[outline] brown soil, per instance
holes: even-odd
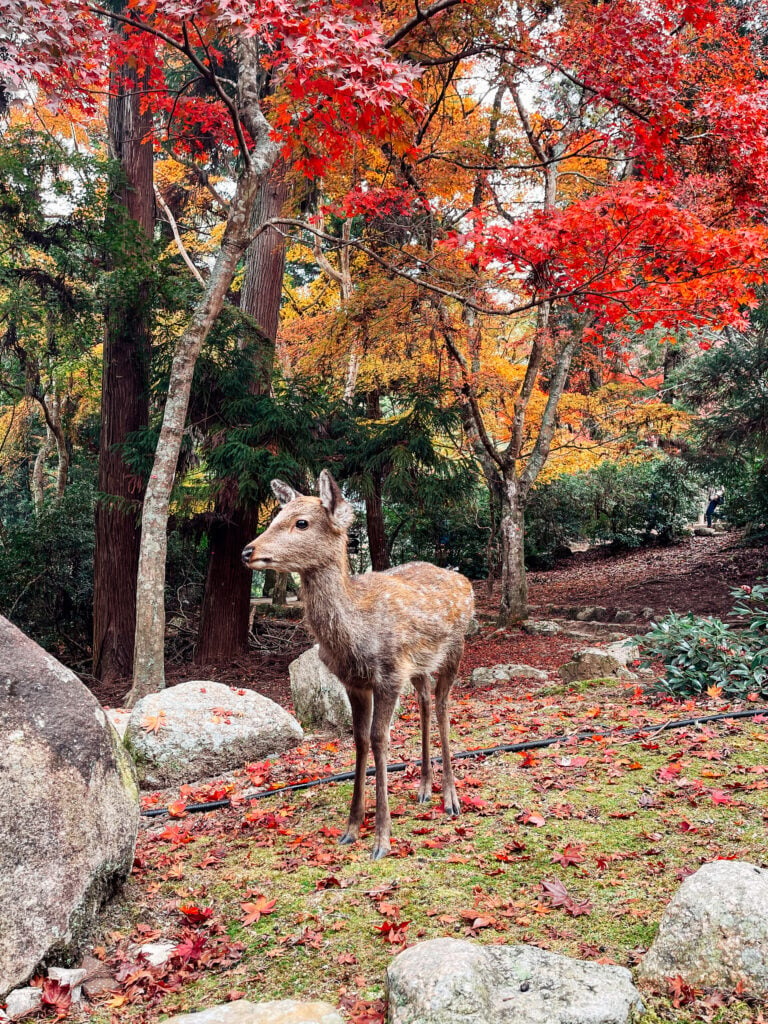
[[[729,533],[713,537],[692,538],[674,546],[642,549],[620,556],[612,555],[607,548],[598,548],[576,555],[551,571],[530,573],[530,602],[539,605],[598,605],[636,611],[649,607],[657,614],[692,611],[704,615],[723,615],[729,611],[733,602],[729,591],[734,587],[753,583],[768,567],[768,547],[745,547],[739,533]]]

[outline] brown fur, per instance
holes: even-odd
[[[348,827],[342,843],[356,840],[364,817],[364,786],[369,747],[373,748],[376,771],[376,835],[374,859],[389,853],[391,831],[386,776],[390,724],[397,698],[409,679],[418,693],[422,736],[422,762],[419,798],[423,803],[431,798],[430,721],[430,676],[436,674],[435,702],[443,756],[443,795],[446,814],[460,813],[451,764],[448,737],[448,698],[463,651],[465,633],[474,609],[472,586],[465,577],[427,563],[410,563],[382,572],[351,577],[348,569],[347,531],[354,514],[331,475],[324,470],[319,481],[320,498],[300,495],[281,481],[273,481],[273,488],[283,507],[267,530],[243,550],[243,558],[247,567],[300,573],[306,620],[319,643],[321,660],[345,685],[352,709],[356,759],[355,783]],[[309,524],[302,530],[296,526],[301,520]]]

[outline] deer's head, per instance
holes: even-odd
[[[301,495],[285,482],[276,479],[271,482],[272,489],[281,506],[281,510],[266,530],[243,550],[242,559],[248,569],[272,569],[283,572],[296,572],[309,571],[331,565],[344,558],[347,539],[347,530],[354,520],[354,510],[344,498],[338,485],[327,470],[322,470],[318,480],[318,497]]]

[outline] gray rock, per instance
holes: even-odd
[[[129,709],[123,708],[103,708],[105,716],[117,733],[121,741],[124,740],[131,713]]]
[[[602,606],[584,607],[577,611],[575,617],[577,621],[594,621],[603,622],[607,620],[608,616],[608,610]]]
[[[705,537],[717,535],[718,531],[703,524],[695,524],[692,528],[693,536]]]
[[[640,658],[640,647],[631,640],[624,640],[607,644],[603,649],[607,653],[611,655],[625,667]]]
[[[634,677],[614,655],[600,648],[590,647],[582,650],[573,655],[572,661],[562,666],[559,670],[559,674],[565,682],[572,682],[600,678],[625,678],[630,679]]]
[[[81,967],[86,973],[82,983],[82,988],[86,996],[91,1000],[116,990],[119,986],[111,974],[107,965],[90,955],[86,955],[82,960]]]
[[[334,1007],[324,1002],[304,1002],[292,1000],[284,1000],[254,1003],[244,1000],[238,1000],[199,1012],[175,1016],[166,1020],[164,1024],[343,1024],[342,1018]]]
[[[639,967],[639,978],[667,990],[667,979],[680,975],[686,983],[696,987],[713,987],[719,991],[730,992],[741,982],[745,996],[761,1000],[768,998],[768,871],[746,862],[716,861],[705,865],[685,880],[664,913],[657,937]]]
[[[547,672],[525,664],[500,664],[493,666],[475,668],[472,673],[472,682],[476,685],[489,685],[495,682],[508,681],[515,678],[547,681],[549,677]]]
[[[477,635],[480,631],[480,624],[476,618],[471,618],[465,632],[465,637],[471,637]]]
[[[636,613],[631,610],[619,610],[614,614],[613,621],[617,623],[626,623],[634,621],[636,617]]]
[[[562,628],[558,622],[547,620],[528,620],[522,624],[523,630],[527,633],[533,635],[554,635],[560,633]]]
[[[352,727],[351,708],[347,694],[342,683],[324,664],[319,657],[319,646],[316,645],[289,664],[289,672],[292,698],[297,717],[307,731],[328,731],[338,735],[351,733]]]
[[[649,621],[656,619],[656,614],[653,608],[647,607],[640,610],[639,617],[644,620]]]
[[[581,608],[575,610],[574,618],[578,621],[589,621],[593,619],[594,606],[588,606]]]
[[[626,1024],[632,1012],[643,1006],[628,969],[575,960],[530,946],[481,945],[455,939],[435,939],[412,946],[397,956],[387,969],[386,981],[389,998],[388,1024]]]
[[[237,690],[212,681],[189,681],[146,696],[137,703],[131,714],[124,742],[135,759],[140,784],[146,788],[159,788],[218,775],[247,763],[280,753],[303,742],[303,732],[298,722],[275,702],[250,690]]]
[[[121,885],[131,869],[139,819],[138,791],[132,762],[93,696],[77,677],[5,619],[0,616],[0,922],[0,998],[28,979],[41,961],[66,962],[78,953],[103,902]]]
[[[7,997],[6,1004],[6,1012],[11,1019],[21,1015],[26,1014],[40,1007],[42,999],[42,991],[40,988],[27,987],[13,990]]]
[[[62,985],[66,985],[70,986],[72,1002],[79,1002],[82,997],[81,986],[86,976],[86,970],[82,968],[78,968],[70,969],[58,967],[51,967],[48,971],[48,977],[52,980],[57,981]]]

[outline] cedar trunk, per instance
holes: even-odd
[[[129,434],[149,424],[149,371],[151,340],[151,289],[148,277],[138,281],[132,276],[129,284],[113,287],[105,311],[99,454],[98,488],[100,495],[95,514],[93,674],[104,682],[130,678],[133,666],[136,601],[136,585],[140,538],[138,515],[144,492],[143,484],[123,461],[121,448]],[[111,195],[113,231],[121,233],[118,264],[112,268],[115,275],[130,267],[132,275],[146,263],[154,229],[153,156],[151,140],[152,120],[150,111],[140,112],[141,91],[127,86],[130,69],[123,67],[115,69],[108,110],[109,134],[113,157],[121,167]]]
[[[388,547],[383,513],[382,482],[380,473],[373,473],[373,493],[365,498],[367,535],[372,566],[373,571],[383,571],[390,567]]]
[[[371,474],[372,490],[365,500],[366,512],[366,527],[372,567],[373,571],[383,571],[390,567],[389,550],[383,511],[383,495],[384,473],[379,469],[372,469]],[[381,417],[380,395],[378,391],[372,391],[367,394],[367,417],[375,421]]]
[[[215,664],[229,661],[247,648],[252,575],[252,571],[245,569],[241,559],[241,551],[257,534],[258,508],[240,504],[236,480],[225,481],[216,498],[214,523],[210,537],[210,550],[195,660],[197,664]],[[285,239],[276,232],[268,230],[259,235],[248,249],[241,298],[241,308],[255,320],[263,341],[258,353],[259,363],[255,391],[262,394],[269,389],[274,358],[274,345],[278,325],[285,257]],[[254,228],[280,215],[288,194],[284,168],[281,162],[260,188],[252,219]]]

